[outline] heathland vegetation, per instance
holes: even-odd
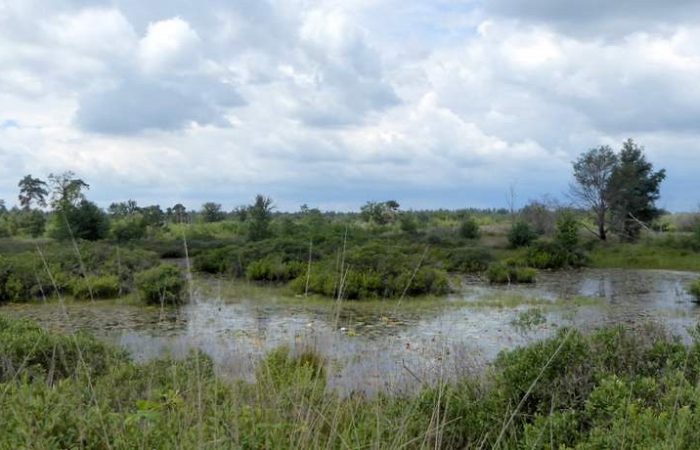
[[[536,281],[537,271],[581,267],[586,265],[697,269],[696,249],[700,249],[700,221],[697,216],[665,213],[654,206],[665,171],[654,171],[640,147],[628,139],[617,154],[607,146],[584,152],[574,163],[570,205],[533,200],[520,209],[480,210],[475,209],[422,211],[403,210],[395,200],[367,202],[358,212],[324,212],[304,205],[296,212],[277,212],[272,199],[258,194],[252,203],[226,213],[218,203],[205,202],[199,210],[190,210],[179,203],[165,209],[159,205],[140,206],[133,200],[113,203],[104,211],[86,197],[90,185],[71,172],[49,175],[46,182],[29,174],[19,181],[19,206],[0,209],[0,233],[3,237],[0,261],[0,301],[19,301],[65,293],[81,299],[134,295],[148,302],[154,302],[154,292],[161,292],[161,302],[182,302],[180,266],[152,268],[163,258],[191,258],[191,267],[195,272],[281,286],[296,294],[352,299],[383,299],[445,294],[452,288],[455,274],[479,275],[492,283],[530,283]]]
[[[166,358],[143,363],[133,361],[127,353],[84,333],[63,334],[47,331],[35,323],[0,316],[0,448],[693,448],[699,440],[700,329],[685,343],[655,326],[632,331],[617,326],[587,334],[565,327],[551,338],[500,353],[487,370],[422,386],[417,392],[341,395],[327,387],[327,362],[312,350],[274,349],[256,365],[255,381],[233,381],[215,373],[212,360],[200,352],[183,359]],[[0,203],[0,303],[85,301],[116,298],[173,309],[190,300],[192,279],[228,279],[270,286],[300,302],[317,299],[391,301],[424,296],[438,297],[458,288],[465,278],[500,284],[536,283],[539,272],[586,267],[628,267],[700,271],[700,214],[663,212],[655,205],[665,173],[647,162],[642,148],[629,139],[618,153],[605,146],[583,153],[574,163],[570,202],[531,201],[521,208],[437,210],[404,210],[396,200],[369,201],[357,212],[322,211],[303,205],[295,212],[277,211],[273,199],[259,194],[250,203],[226,212],[219,203],[206,202],[196,211],[183,206],[140,205],[131,199],[103,209],[88,199],[89,185],[71,172],[39,178],[28,175],[19,180],[18,205],[9,209]],[[700,301],[700,279],[685,288]]]
[[[327,388],[324,358],[311,351],[292,352],[283,347],[270,353],[258,365],[255,382],[232,382],[216,376],[211,359],[200,353],[181,360],[165,359],[136,364],[123,352],[83,334],[63,335],[48,332],[30,322],[0,318],[0,442],[3,448],[245,448],[529,448],[542,449],[565,448],[694,448],[700,438],[700,343],[683,344],[656,327],[631,332],[619,326],[586,335],[571,329],[561,329],[554,337],[500,354],[488,372],[426,386],[415,393],[384,393],[371,397],[360,394],[342,397]]]

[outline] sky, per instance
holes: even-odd
[[[584,151],[604,144],[617,148],[629,137],[644,147],[648,160],[668,173],[658,205],[673,211],[696,211],[700,202],[700,8],[698,0],[590,0],[585,2],[565,0],[211,0],[0,0],[0,199],[15,204],[19,179],[28,173],[41,178],[70,169],[92,186],[87,196],[102,206],[129,199],[166,206],[181,202],[194,210],[207,201],[221,202],[226,210],[251,201],[257,192],[271,196],[280,210],[296,210],[302,204],[324,209],[356,210],[367,201],[396,200],[405,208],[507,207],[511,187],[518,205],[548,196],[566,201],[572,162]]]

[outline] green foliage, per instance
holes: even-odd
[[[690,284],[688,291],[690,294],[694,296],[697,302],[700,302],[700,279],[698,279]]]
[[[118,296],[120,292],[120,282],[118,276],[114,275],[107,275],[103,276],[88,276],[84,278],[77,278],[72,281],[71,286],[71,290],[74,297],[80,299],[103,299],[114,298]]]
[[[623,143],[619,156],[619,163],[611,176],[610,180],[612,223],[617,232],[623,239],[634,240],[638,238],[642,227],[640,223],[649,223],[654,219],[660,216],[661,212],[654,206],[660,195],[660,186],[666,175],[664,169],[654,172],[652,164],[647,161],[643,153],[643,149],[629,139]]]
[[[563,211],[558,218],[556,223],[555,242],[564,250],[568,252],[573,252],[577,250],[579,246],[579,222],[575,215],[569,211]]]
[[[477,375],[422,388],[415,393],[342,396],[327,388],[324,358],[313,351],[273,350],[258,363],[254,382],[218,380],[211,359],[197,352],[182,360],[164,359],[138,365],[120,353],[84,335],[66,336],[46,332],[32,323],[0,318],[0,448],[196,448],[203,442],[234,448],[526,448],[544,449],[575,448],[695,448],[700,437],[700,379],[700,343],[685,345],[653,328],[627,330],[619,326],[587,334],[564,328],[553,337],[499,354],[489,370]]]
[[[46,182],[38,178],[34,178],[30,175],[27,175],[19,181],[18,186],[21,189],[18,197],[22,208],[28,211],[31,210],[32,202],[34,202],[39,206],[46,206],[46,198],[49,194]]]
[[[413,235],[418,232],[418,222],[415,216],[410,213],[404,212],[399,215],[399,223],[401,231],[408,234]]]
[[[47,381],[50,385],[57,380],[85,372],[95,375],[104,374],[112,363],[126,360],[126,354],[100,342],[91,336],[80,333],[73,336],[67,336],[48,332],[33,322],[7,318],[0,315],[0,384],[19,376]]]
[[[137,214],[138,215],[129,216],[124,218],[111,221],[110,231],[115,240],[122,243],[134,240],[142,239],[146,236],[147,230],[147,226],[145,221],[142,216]]]
[[[258,241],[270,237],[270,224],[272,216],[273,202],[271,198],[258,194],[256,197],[255,201],[248,209],[249,227],[248,234],[250,241]]]
[[[163,264],[139,273],[135,276],[135,283],[138,290],[144,300],[147,304],[178,304],[184,301],[183,293],[185,286],[185,280],[181,269],[174,265],[170,264]]]
[[[519,267],[498,262],[490,265],[486,273],[486,277],[490,283],[497,284],[526,283],[534,283],[536,280],[537,272],[534,268],[524,267]]]
[[[483,272],[487,270],[489,266],[495,259],[492,253],[488,249],[481,247],[460,247],[448,251],[445,257],[447,270],[456,272],[471,273]]]
[[[246,269],[246,275],[249,280],[257,281],[286,282],[298,277],[306,269],[306,265],[302,262],[290,261],[285,262],[279,257],[268,257],[251,262]]]
[[[43,235],[46,227],[46,218],[44,213],[39,210],[24,210],[19,213],[18,222],[18,232],[36,238]]]
[[[290,351],[287,347],[280,347],[268,353],[258,366],[256,378],[261,382],[268,384],[277,389],[296,384],[307,384],[314,381],[319,389],[325,388],[326,380],[325,363],[323,358],[317,353],[311,350],[307,350],[303,351],[297,355],[292,355]]]
[[[588,258],[581,248],[576,248],[569,250],[563,245],[557,242],[540,241],[529,247],[525,255],[524,260],[527,265],[539,269],[551,269],[574,268],[581,267],[587,264]]]
[[[395,221],[399,213],[400,204],[393,200],[383,202],[376,202],[368,201],[365,205],[361,207],[360,216],[364,222],[371,222],[377,225],[385,225]]]
[[[60,208],[56,210],[53,216],[52,225],[50,232],[51,237],[59,240],[82,239],[93,241],[103,239],[106,237],[109,231],[109,222],[106,214],[95,204],[84,199],[76,205],[69,203],[61,204]]]
[[[575,183],[572,186],[572,195],[583,206],[591,210],[594,215],[598,236],[601,240],[606,240],[612,191],[610,181],[619,163],[619,158],[608,145],[592,149],[580,155],[573,165]]]
[[[594,213],[599,238],[605,241],[608,224],[625,240],[632,241],[637,239],[644,224],[649,224],[661,215],[661,211],[654,206],[659,197],[660,184],[666,178],[665,170],[653,171],[653,165],[646,161],[642,148],[631,139],[627,139],[617,155],[608,145],[593,149],[581,155],[574,165],[574,174],[575,182],[571,193],[584,205]]]
[[[216,203],[212,202],[207,202],[202,205],[201,215],[203,220],[208,223],[217,222],[224,220],[225,215],[221,209],[221,204]]]
[[[522,220],[518,220],[513,225],[508,233],[508,242],[512,248],[516,248],[525,247],[531,244],[537,237],[536,233],[532,229],[528,223]]]
[[[23,251],[0,258],[0,301],[27,301],[35,298],[50,297],[58,293],[70,293],[79,298],[89,298],[89,283],[94,283],[98,292],[97,297],[114,297],[118,293],[126,293],[133,290],[134,273],[147,269],[156,264],[157,258],[153,253],[142,250],[115,247],[102,243],[83,242],[78,244],[78,254],[71,244],[56,244],[43,247],[41,255],[36,251]]]
[[[408,296],[433,295],[443,295],[449,291],[449,281],[446,273],[438,269],[428,268],[420,268],[414,273],[410,271],[400,272],[396,271],[386,272],[381,272],[375,269],[355,270],[350,269],[342,275],[328,270],[318,265],[313,265],[309,277],[308,291],[328,297],[336,297],[340,294],[342,298],[352,299],[397,298],[404,294]],[[289,285],[295,293],[302,294],[306,292],[307,275],[303,273]]]
[[[462,238],[467,239],[478,239],[480,235],[479,226],[475,219],[470,216],[464,219],[460,225],[459,234]]]

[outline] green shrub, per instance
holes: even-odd
[[[527,283],[534,283],[536,280],[537,271],[535,269],[527,267],[520,267],[499,263],[492,263],[485,274],[489,282],[494,284]]]
[[[363,271],[352,269],[346,272],[343,277],[343,284],[340,283],[341,275],[328,270],[324,265],[314,264],[308,277],[308,291],[328,297],[337,297],[340,289],[342,298],[351,299],[397,298],[404,294],[408,296],[431,295],[443,295],[449,291],[449,284],[447,274],[442,270],[426,267],[420,268],[414,273],[410,271],[392,272],[382,272],[372,269],[367,269]],[[290,283],[291,289],[298,294],[306,293],[307,286],[307,276],[306,271]]]
[[[418,229],[418,223],[415,217],[412,213],[402,212],[399,217],[399,223],[401,231],[405,233],[413,235],[417,233]]]
[[[555,242],[565,251],[571,253],[576,251],[579,246],[579,238],[578,234],[579,228],[579,223],[577,218],[572,212],[564,211],[561,214],[556,223]]]
[[[135,279],[137,288],[147,304],[179,304],[184,300],[183,296],[183,292],[185,285],[185,280],[181,269],[175,265],[169,264],[163,264],[137,274]]]
[[[129,217],[116,220],[113,220],[110,225],[110,234],[119,242],[126,242],[134,240],[143,239],[146,235],[147,229],[147,225],[144,219],[140,215],[135,217]]]
[[[81,333],[69,336],[49,332],[31,321],[14,319],[0,316],[0,383],[21,375],[51,381],[73,376],[78,372],[86,370],[92,374],[103,374],[115,361],[126,361],[126,354],[97,340],[91,336]]]
[[[695,297],[696,302],[700,302],[700,279],[698,279],[691,283],[688,289],[688,292]]]
[[[307,350],[303,351],[297,355],[292,355],[288,347],[280,347],[268,353],[258,366],[256,377],[259,381],[270,383],[277,389],[297,385],[301,382],[303,384],[312,381],[319,381],[321,387],[325,387],[325,380],[326,376],[324,359],[317,353],[311,350]]]
[[[512,271],[510,267],[504,264],[500,263],[494,263],[489,266],[486,275],[487,278],[490,283],[501,284],[515,282]]]
[[[515,269],[515,278],[518,283],[534,283],[536,280],[537,270],[533,268],[527,267],[519,267]]]
[[[99,299],[114,298],[118,296],[120,292],[119,278],[115,275],[106,275],[104,276],[90,276],[74,279],[71,285],[72,294],[75,298],[82,299]]]
[[[524,259],[527,265],[539,269],[550,269],[575,268],[585,266],[588,258],[581,248],[576,248],[569,250],[557,242],[540,241],[535,243],[528,248]]]
[[[480,247],[461,247],[449,251],[446,255],[446,266],[447,270],[468,273],[482,272],[488,269],[489,265],[494,261],[494,257],[488,249]]]
[[[473,217],[467,217],[461,222],[459,230],[459,234],[462,238],[467,239],[478,239],[480,235],[479,225]]]
[[[522,220],[518,220],[513,225],[509,231],[508,236],[508,241],[511,247],[516,248],[528,246],[537,238],[537,235],[528,223]]]
[[[299,262],[283,262],[281,258],[270,257],[251,262],[246,269],[246,275],[249,280],[258,281],[285,282],[293,279],[299,276],[306,268],[306,264]]]

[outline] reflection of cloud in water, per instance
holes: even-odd
[[[614,323],[636,324],[651,320],[666,324],[672,332],[681,333],[698,318],[698,309],[685,292],[685,286],[697,275],[679,272],[608,270],[586,270],[566,273],[541,273],[536,286],[508,286],[468,285],[460,296],[452,295],[450,300],[417,307],[411,304],[398,309],[393,301],[369,305],[344,302],[338,312],[335,303],[312,304],[266,301],[237,301],[205,300],[173,310],[101,302],[68,304],[66,317],[57,305],[31,304],[4,306],[0,311],[32,318],[51,328],[66,331],[86,329],[127,349],[140,361],[168,354],[181,358],[196,347],[211,355],[223,375],[252,380],[256,361],[271,349],[284,344],[297,351],[310,347],[322,353],[328,360],[329,385],[342,392],[408,389],[438,379],[477,370],[501,350],[518,346],[551,334],[560,326],[570,324],[586,329]],[[469,307],[469,301],[505,293],[551,300],[588,296],[602,299],[601,303],[567,307],[565,300],[544,308],[546,322],[524,333],[516,331],[512,324],[519,314],[531,308],[527,304],[509,308]]]

